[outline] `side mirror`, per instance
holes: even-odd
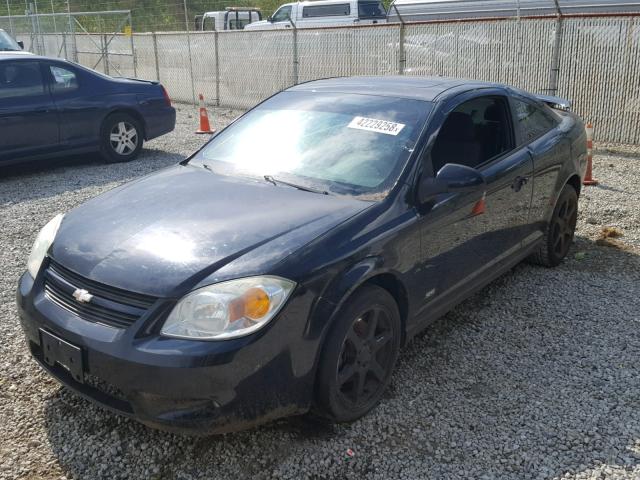
[[[24,49],[24,42],[22,41],[17,41],[17,43],[20,47],[23,51]]]
[[[445,164],[438,172],[435,178],[429,177],[421,179],[418,191],[418,195],[420,203],[425,203],[437,195],[443,193],[462,193],[483,190],[486,188],[486,182],[482,174],[477,170],[470,167],[457,164]]]
[[[272,16],[268,16],[266,20],[271,23],[273,23],[273,18]]]

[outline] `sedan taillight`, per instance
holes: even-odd
[[[161,86],[163,93],[164,98],[166,102],[167,106],[171,106],[171,100],[165,87],[161,85]]]

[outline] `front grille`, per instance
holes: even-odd
[[[50,259],[49,264],[45,272],[44,287],[46,297],[61,307],[76,315],[84,320],[119,328],[125,328],[130,326],[147,312],[157,299],[151,296],[135,293],[101,284],[83,277]],[[79,302],[73,296],[73,292],[77,289],[83,289],[89,292],[93,297],[90,302],[84,303]]]

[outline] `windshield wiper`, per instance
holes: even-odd
[[[297,184],[277,179],[270,175],[264,175],[264,179],[268,182],[272,183],[274,185],[280,184],[292,187],[304,191],[325,195],[329,195],[328,191],[321,190]]]

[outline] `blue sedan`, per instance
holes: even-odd
[[[130,161],[137,157],[143,147],[143,142],[170,132],[175,128],[176,114],[165,88],[157,82],[120,78],[113,78],[64,60],[29,55],[5,54],[0,57],[0,166],[43,158],[92,152],[99,152],[106,162]]]

